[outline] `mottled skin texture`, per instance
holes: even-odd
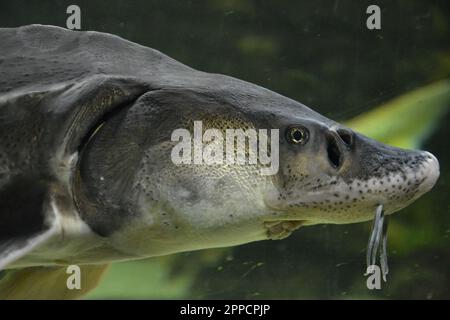
[[[398,211],[432,188],[439,174],[438,162],[430,153],[403,150],[383,145],[352,131],[297,102],[261,87],[226,76],[196,71],[158,52],[111,35],[93,32],[74,32],[49,26],[29,26],[15,29],[0,29],[0,231],[0,268],[75,263],[95,263],[144,257],[205,248],[234,245],[258,240],[283,238],[300,226],[322,223],[350,223],[373,219],[375,207],[382,203],[387,214]],[[280,170],[273,176],[260,176],[258,165],[176,165],[170,161],[170,152],[175,143],[170,141],[171,133],[178,128],[191,129],[195,120],[202,120],[205,128],[280,129]],[[310,138],[303,144],[294,144],[283,134],[293,127],[306,128]]]

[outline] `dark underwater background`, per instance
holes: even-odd
[[[10,1],[0,0],[0,27],[12,27],[35,23],[65,26],[67,5],[79,4],[82,14],[82,30],[94,30],[116,34],[129,40],[157,49],[187,65],[203,71],[225,74],[258,84],[303,103],[334,120],[343,121],[363,113],[399,95],[450,77],[450,1],[351,1],[347,0],[285,1],[274,0],[262,1],[222,0],[200,1],[127,1],[123,0],[99,1]],[[392,217],[388,241],[390,272],[387,283],[382,283],[382,290],[367,290],[365,276],[365,250],[371,226],[370,222],[350,225],[321,225],[302,228],[285,240],[257,242],[232,248],[206,250],[113,265],[100,287],[91,294],[89,298],[182,298],[205,299],[251,298],[272,299],[350,299],[354,298],[450,299],[450,188],[449,99],[447,93],[447,111],[420,147],[435,154],[440,161],[441,176],[435,188],[412,205]],[[366,25],[366,9],[371,3],[381,7],[381,30],[367,30]]]

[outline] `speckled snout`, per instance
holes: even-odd
[[[281,170],[277,181],[278,185],[277,194],[270,203],[272,207],[286,214],[278,215],[277,219],[286,220],[302,220],[305,224],[328,223],[348,223],[372,220],[376,206],[383,205],[386,214],[392,213],[408,205],[433,187],[439,176],[439,162],[430,152],[400,149],[383,144],[339,125],[326,126],[309,123],[302,123],[309,133],[309,142],[294,148],[288,145],[283,150],[286,156],[280,155]]]
[[[347,184],[355,189],[361,197],[365,194],[370,199],[377,204],[383,204],[387,213],[391,213],[404,207],[431,189],[436,182],[439,176],[439,165],[438,161],[431,153],[424,151],[408,150],[397,148],[383,144],[359,134],[354,134],[354,150],[349,153],[349,164],[348,171],[342,175]]]

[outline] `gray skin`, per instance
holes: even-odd
[[[140,258],[206,248],[236,245],[258,240],[283,238],[302,225],[328,223],[343,224],[371,220],[378,205],[382,204],[387,215],[408,205],[433,187],[439,175],[438,160],[428,152],[404,150],[381,144],[326,118],[300,103],[258,86],[226,76],[196,71],[156,51],[108,34],[93,32],[74,32],[56,27],[34,25],[0,31],[0,268],[77,263],[93,263]],[[176,143],[171,141],[171,133],[178,128],[192,129],[194,120],[202,120],[204,128],[236,128],[279,129],[279,171],[273,175],[260,175],[260,165],[176,165],[171,160],[171,151]],[[300,128],[309,135],[300,143],[294,143],[290,135],[291,128]]]

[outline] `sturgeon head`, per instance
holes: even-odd
[[[0,103],[7,176],[0,182],[4,225],[13,232],[0,245],[0,267],[30,252],[21,266],[76,263],[93,263],[146,257],[205,248],[235,245],[259,240],[283,238],[299,226],[326,223],[345,224],[373,219],[377,207],[377,221],[383,221],[383,214],[390,214],[406,206],[431,189],[439,175],[438,160],[428,152],[399,149],[381,144],[323,116],[300,103],[255,85],[229,77],[196,71],[156,51],[110,35],[93,32],[74,32],[50,26],[31,26],[15,29],[0,29],[1,46],[5,79]],[[244,142],[227,137],[228,130],[244,133]],[[19,189],[29,190],[26,201],[18,201],[15,195]],[[17,216],[27,220],[26,229],[17,228]],[[377,227],[372,247],[376,248],[381,228]],[[47,72],[49,60],[53,63],[57,74]],[[23,146],[10,141],[31,141]],[[256,161],[249,161],[257,153]]]
[[[372,219],[376,208],[382,204],[385,214],[390,214],[404,208],[433,187],[439,175],[439,165],[437,159],[430,153],[425,151],[407,150],[393,147],[378,142],[339,124],[310,118],[311,119],[300,119],[284,129],[285,135],[281,141],[280,158],[280,170],[274,181],[278,191],[267,197],[266,203],[284,218],[294,217],[303,220],[305,224],[330,223],[342,224],[365,221]]]
[[[138,99],[133,105],[107,120],[90,139],[82,154],[78,166],[79,173],[75,194],[85,194],[77,200],[82,211],[88,212],[95,208],[95,213],[84,217],[93,229],[108,237],[114,246],[122,251],[141,256],[157,255],[204,248],[234,245],[260,240],[284,238],[299,226],[325,223],[344,224],[372,220],[377,207],[382,205],[386,214],[391,214],[408,205],[432,188],[439,175],[438,160],[426,151],[403,150],[382,144],[329,119],[299,103],[259,87],[223,76],[209,76],[200,89],[170,89],[151,92]],[[227,145],[237,157],[239,143],[226,140],[229,129],[240,129],[243,133],[254,132],[262,144],[256,144],[258,152],[266,142],[270,162],[227,162]],[[204,157],[215,143],[218,162],[209,161]],[[246,140],[243,156],[249,158],[255,144]],[[185,159],[174,161],[173,156],[184,152]],[[264,140],[259,133],[267,132]],[[270,168],[269,173],[261,171]]]

